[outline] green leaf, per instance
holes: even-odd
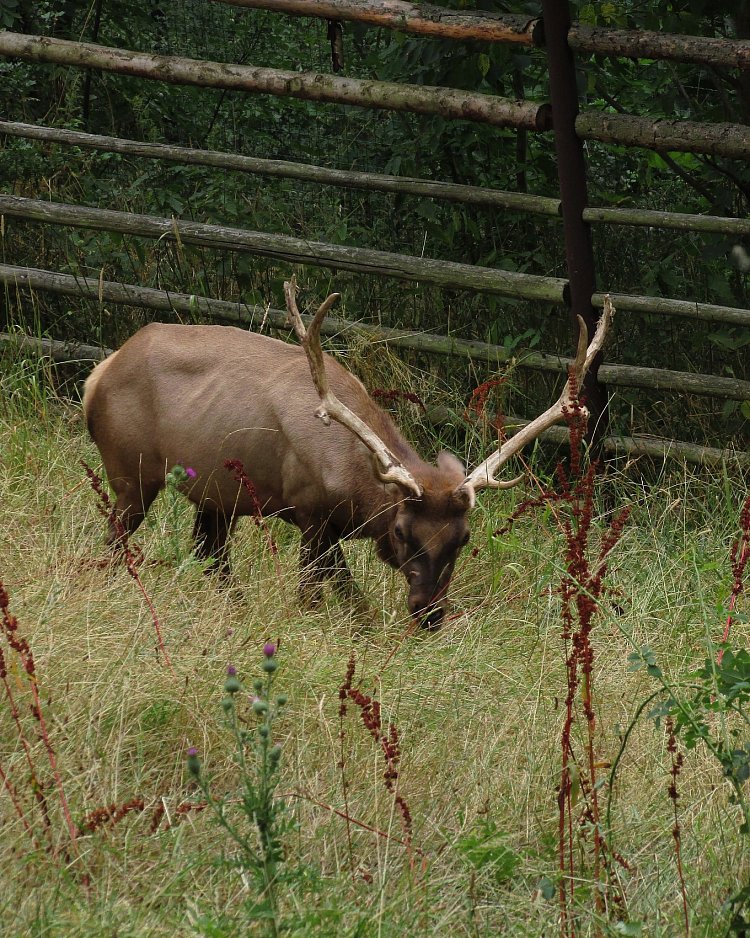
[[[479,832],[470,834],[460,840],[457,845],[457,849],[472,866],[478,870],[489,868],[499,884],[512,878],[521,862],[520,856],[504,843],[504,835],[499,832],[492,821],[481,821]]]
[[[542,897],[546,900],[551,900],[556,895],[556,888],[554,883],[550,878],[545,876],[540,879],[537,885],[537,888]]]
[[[625,936],[634,936],[634,938],[638,938],[642,935],[643,929],[643,922],[617,922],[613,928],[614,934]]]

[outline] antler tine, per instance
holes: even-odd
[[[522,481],[523,475],[510,480],[497,480],[494,475],[508,460],[547,429],[563,418],[565,410],[573,403],[572,385],[579,389],[594,359],[602,348],[615,312],[608,293],[604,298],[604,307],[592,341],[588,344],[588,333],[584,320],[578,315],[579,329],[578,347],[575,358],[569,369],[569,377],[557,402],[520,430],[468,476],[460,488],[468,490],[472,499],[480,488],[510,488]],[[582,407],[583,413],[588,414],[586,408]]]
[[[296,303],[296,292],[297,288],[296,277],[292,276],[291,280],[284,283],[284,291],[288,312],[297,336],[307,355],[313,381],[323,404],[316,415],[320,417],[326,426],[330,424],[330,418],[325,408],[325,399],[331,396],[320,340],[320,332],[323,320],[328,312],[341,296],[337,293],[333,293],[321,304],[307,329],[305,327]]]
[[[321,400],[321,405],[315,413],[327,427],[332,418],[356,435],[378,460],[380,481],[397,483],[419,497],[423,494],[422,488],[407,469],[393,455],[380,437],[336,397],[330,388],[320,341],[320,330],[324,317],[339,298],[339,293],[331,294],[317,310],[307,330],[296,305],[296,279],[293,275],[290,281],[283,283],[288,313],[307,356],[313,382]]]

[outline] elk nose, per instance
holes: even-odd
[[[436,631],[440,628],[444,614],[444,609],[440,606],[435,606],[425,601],[423,597],[410,597],[408,602],[409,610],[412,616],[419,624],[423,628],[429,631]]]
[[[436,607],[428,611],[427,615],[419,619],[420,626],[424,629],[432,632],[437,631],[441,628],[444,615],[444,611],[442,607]]]

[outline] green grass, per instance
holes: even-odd
[[[147,809],[78,839],[81,861],[70,864],[33,849],[4,790],[0,790],[0,931],[3,935],[136,936],[261,934],[242,917],[248,890],[237,872],[216,861],[233,849],[207,811],[174,818],[178,804],[199,798],[184,765],[187,746],[197,746],[215,790],[232,794],[238,778],[220,705],[226,665],[234,664],[249,691],[258,674],[265,639],[280,640],[276,689],[290,698],[276,731],[283,747],[279,792],[288,802],[299,827],[287,837],[287,865],[299,872],[282,899],[282,921],[294,935],[554,935],[559,933],[559,904],[548,888],[557,877],[557,804],[566,673],[557,590],[563,570],[563,543],[550,512],[525,516],[501,542],[491,538],[522,493],[483,493],[452,589],[455,614],[440,633],[404,636],[408,626],[403,579],[382,567],[366,544],[348,545],[347,558],[376,612],[365,622],[332,596],[315,612],[301,611],[296,600],[296,538],[291,528],[274,524],[283,575],[278,578],[261,532],[247,520],[239,526],[232,551],[237,583],[227,591],[188,562],[191,512],[186,504],[173,513],[163,496],[136,537],[147,558],[139,573],[159,615],[175,674],[159,660],[151,616],[126,569],[102,569],[104,523],[78,460],[100,466],[77,406],[49,399],[32,366],[6,361],[0,374],[0,577],[35,656],[42,700],[68,800],[77,822],[95,808],[143,798]],[[699,474],[673,465],[646,485],[633,470],[612,473],[608,484],[617,506],[633,504],[633,515],[611,560],[610,594],[599,611],[594,632],[598,759],[611,764],[638,706],[658,686],[642,671],[629,671],[628,654],[647,644],[670,680],[680,681],[701,663],[724,625],[720,609],[731,588],[728,550],[746,488],[740,476]],[[630,866],[620,873],[628,922],[642,922],[644,936],[684,933],[674,848],[665,733],[644,716],[633,731],[619,767],[613,795],[612,842]],[[700,748],[688,753],[679,782],[683,856],[693,935],[725,935],[728,922],[722,903],[750,877],[747,842],[738,832],[740,816],[717,764]],[[384,715],[398,726],[402,750],[399,785],[414,818],[413,862],[395,839],[403,837],[398,814],[382,781],[383,761],[351,705],[345,722],[350,815],[391,835],[391,840],[352,825],[352,878],[345,821],[312,799],[343,811],[337,695],[353,648],[358,662],[355,683],[381,700]],[[577,934],[622,934],[614,914],[608,920],[596,917],[587,844],[578,847]],[[17,733],[4,704],[0,714],[0,761],[18,788],[39,832]],[[55,841],[63,846],[67,836],[53,788],[48,789]],[[161,803],[175,824],[151,833],[152,813]],[[12,686],[26,706],[23,676],[7,655]],[[747,626],[739,622],[732,637],[738,648],[747,645]],[[35,744],[35,762],[46,781],[44,749]],[[23,710],[29,739],[37,733]]]

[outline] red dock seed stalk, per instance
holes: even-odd
[[[728,606],[728,614],[722,637],[722,643],[726,643],[729,638],[737,599],[744,589],[744,575],[747,564],[750,559],[750,495],[748,495],[741,510],[739,519],[741,536],[733,541],[730,550],[730,558],[733,577],[733,583]],[[724,650],[720,649],[717,659],[717,664],[721,664],[723,658]]]
[[[575,851],[573,817],[573,794],[574,776],[578,775],[584,805],[580,818],[593,833],[593,879],[599,886],[596,890],[597,912],[604,913],[604,878],[609,879],[609,895],[616,904],[622,900],[611,869],[612,859],[625,866],[623,858],[611,853],[604,837],[598,800],[597,761],[595,754],[596,718],[593,693],[594,661],[595,655],[592,637],[594,619],[604,594],[609,555],[621,538],[631,509],[627,507],[614,515],[607,528],[599,537],[598,547],[592,544],[595,487],[598,465],[594,460],[584,469],[582,459],[582,446],[588,417],[580,402],[576,401],[564,413],[570,440],[570,459],[568,471],[560,462],[555,471],[556,490],[547,490],[522,502],[495,536],[505,534],[520,516],[534,508],[555,506],[554,516],[565,540],[565,571],[558,591],[561,598],[562,637],[566,648],[566,692],[561,740],[561,776],[557,796],[559,816],[558,827],[558,855],[560,875],[561,936],[575,935],[575,928],[569,917],[575,890]],[[586,732],[585,749],[582,760],[574,751],[573,735],[579,691]]]
[[[105,826],[113,827],[120,821],[132,812],[142,812],[146,806],[143,798],[136,798],[118,805],[114,802],[108,806],[95,809],[86,814],[79,827],[79,834],[88,833],[93,833]]]
[[[44,787],[39,779],[33,759],[31,748],[23,727],[20,712],[11,685],[8,680],[8,672],[4,652],[0,646],[0,676],[12,719],[16,727],[18,738],[22,746],[29,773],[28,777],[31,790],[39,808],[43,826],[47,835],[51,834],[51,825]],[[34,659],[27,641],[17,636],[18,623],[16,617],[9,612],[9,597],[4,585],[0,581],[0,609],[2,613],[3,634],[10,647],[20,658],[22,667],[29,677],[33,678],[35,674]],[[22,799],[3,769],[0,765],[0,777],[8,793],[15,810],[35,845],[39,846],[22,806]],[[38,714],[32,704],[32,712],[38,720]]]
[[[427,409],[421,398],[416,393],[404,391],[399,389],[383,389],[377,388],[370,391],[370,396],[374,399],[379,399],[387,402],[391,402],[399,399],[407,401],[416,405],[425,413]]]
[[[112,828],[129,815],[133,813],[142,814],[146,809],[144,798],[138,797],[121,804],[112,803],[108,806],[95,809],[86,814],[79,825],[78,834],[92,834],[104,828]],[[191,811],[198,813],[207,807],[207,802],[182,802],[175,808],[174,813],[175,820],[179,822]],[[161,799],[153,810],[148,830],[150,834],[156,833],[166,812],[165,802]],[[163,829],[168,831],[173,825],[174,821],[167,823]]]
[[[380,701],[352,686],[355,668],[355,656],[353,651],[349,659],[346,676],[339,690],[339,715],[342,721],[347,712],[347,699],[352,701],[359,709],[363,725],[381,749],[385,763],[383,775],[385,787],[392,796],[399,810],[407,850],[411,850],[413,825],[409,805],[398,790],[399,766],[401,756],[400,743],[397,727],[390,721],[384,729],[383,725]],[[343,727],[341,731],[343,741]]]
[[[349,803],[349,786],[346,771],[345,736],[344,721],[347,712],[346,701],[348,693],[352,686],[356,663],[354,650],[352,650],[348,661],[346,674],[338,693],[340,703],[338,712],[339,722],[339,739],[340,755],[338,766],[340,770],[344,803],[346,826],[348,854],[352,879],[356,879],[351,831],[351,823]]]
[[[56,754],[52,745],[39,694],[39,685],[33,653],[27,640],[19,635],[17,617],[11,613],[9,595],[4,584],[0,580],[0,622],[2,635],[11,651],[16,654],[26,676],[26,680],[32,699],[30,711],[36,723],[39,736],[44,746],[51,775],[57,792],[61,810],[67,827],[73,857],[79,858],[76,831],[58,767]],[[52,825],[45,787],[35,765],[30,744],[24,731],[20,712],[8,679],[8,666],[4,651],[0,655],[0,677],[24,753],[29,772],[28,782],[39,809],[51,853],[57,857],[57,849],[52,841]],[[37,845],[32,824],[23,809],[21,797],[5,771],[0,766],[0,777],[17,813],[33,843]]]
[[[679,775],[684,764],[684,754],[678,751],[673,718],[668,716],[664,724],[667,734],[667,749],[670,755],[671,766],[670,771],[671,781],[668,787],[668,794],[673,806],[674,822],[672,833],[675,845],[675,853],[682,900],[685,925],[685,934],[689,938],[690,930],[686,885],[684,877],[681,852],[681,830],[678,813],[678,804],[679,796],[677,784]]]
[[[160,621],[153,603],[136,568],[143,560],[143,554],[140,547],[132,548],[128,533],[117,514],[99,476],[91,469],[85,461],[81,460],[82,465],[94,491],[98,498],[98,510],[105,517],[115,530],[117,547],[121,551],[125,561],[127,571],[136,583],[149,609],[156,634],[158,647],[168,668],[174,675],[174,670],[163,639]]]
[[[234,479],[243,486],[250,498],[253,506],[253,512],[252,516],[255,524],[265,535],[268,547],[273,559],[277,576],[281,578],[282,574],[278,557],[278,548],[263,517],[262,510],[255,485],[249,477],[242,462],[237,459],[227,459],[223,466],[234,475]]]
[[[504,377],[497,379],[490,379],[477,386],[472,392],[463,414],[463,419],[467,422],[472,422],[472,414],[477,420],[484,415],[488,398],[492,390],[504,384],[506,380]],[[499,433],[503,433],[505,420],[504,415],[498,411],[490,421],[490,425]]]
[[[345,676],[344,681],[339,689],[339,698],[341,702],[339,709],[339,716],[343,718],[346,714],[346,699],[352,687],[356,664],[355,652],[352,649],[348,662],[347,670]]]
[[[140,547],[131,543],[130,538],[112,504],[108,494],[104,488],[103,481],[85,461],[81,460],[81,464],[98,499],[97,508],[102,516],[106,518],[115,530],[118,546],[123,552],[129,572],[131,566],[135,567],[143,562],[143,555]]]

